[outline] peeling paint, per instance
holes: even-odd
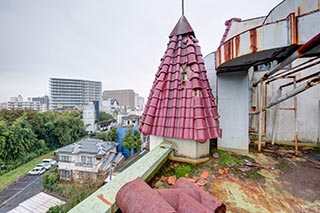
[[[240,53],[240,35],[237,35],[235,38],[235,57],[239,57]]]
[[[272,158],[264,155],[258,155],[254,158],[267,169],[263,169],[259,172],[265,177],[265,182],[259,182],[250,180],[242,181],[236,178],[230,177],[223,180],[214,180],[212,188],[212,192],[218,199],[223,200],[227,207],[227,212],[237,212],[242,213],[246,212],[255,213],[262,212],[266,213],[281,212],[285,213],[288,212],[317,212],[320,207],[320,200],[312,201],[300,198],[291,193],[287,188],[291,184],[287,181],[278,181],[282,174],[282,171],[274,168],[278,162]]]
[[[254,54],[255,51],[256,53],[258,48],[257,45],[257,39],[258,41],[257,36],[257,29],[255,28],[251,30],[250,31],[250,48]]]

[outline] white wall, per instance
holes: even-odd
[[[247,152],[249,143],[248,125],[249,117],[249,99],[248,97],[249,93],[248,76],[247,72],[234,72],[232,73],[228,73],[218,74],[217,78],[219,87],[218,88],[218,112],[222,118],[219,119],[222,130],[222,138],[218,138],[218,149],[232,149]]]
[[[170,142],[174,144],[175,156],[180,157],[184,157],[192,159],[199,159],[204,157],[208,157],[210,149],[210,145],[209,140],[207,142],[203,143],[196,142],[195,140],[188,140],[172,138],[157,136],[150,135],[150,148],[151,150],[164,141]]]
[[[297,118],[299,141],[304,142],[317,143],[319,131],[319,116],[320,86],[317,85],[304,92],[297,95]],[[294,112],[291,110],[279,110],[278,113],[277,125],[276,134],[276,141],[286,141],[284,142],[294,141]],[[290,79],[282,79],[277,81],[272,82],[269,86],[268,93],[268,102],[269,102],[277,97],[280,85],[293,81]],[[267,117],[267,133],[265,139],[271,141],[272,139],[272,132],[274,124],[274,119],[276,108],[275,106],[268,110]],[[297,74],[297,79],[303,77],[320,70],[320,64],[309,69],[304,70],[302,73]],[[293,97],[283,102],[278,105],[279,108],[290,108],[294,107]],[[307,60],[308,59],[300,59],[295,61],[292,65],[293,67]],[[255,72],[254,79],[258,79],[265,72]],[[283,94],[293,89],[293,86],[289,86],[283,90]],[[255,118],[255,122],[257,122],[257,118]],[[297,84],[298,87],[300,84]]]
[[[93,103],[91,103],[89,104],[84,106],[83,113],[83,119],[82,119],[85,126],[88,125],[88,127],[86,127],[86,131],[94,131],[96,130],[95,125],[95,108]]]
[[[215,63],[214,59],[215,55],[215,52],[213,52],[204,57],[205,67],[207,72],[207,76],[209,83],[210,86],[212,91],[213,96],[216,98],[216,76]]]

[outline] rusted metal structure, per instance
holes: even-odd
[[[257,110],[255,106],[250,114],[253,116],[258,115],[258,148],[261,152],[261,146],[262,136],[266,134],[267,130],[268,111],[271,107],[276,106],[276,113],[273,121],[275,126],[277,122],[278,110],[293,110],[294,124],[294,134],[296,150],[296,156],[298,153],[298,130],[297,117],[298,101],[296,95],[320,83],[320,79],[318,70],[301,77],[306,69],[315,68],[320,62],[319,58],[320,54],[320,25],[318,24],[320,19],[320,0],[285,0],[278,5],[265,17],[261,17],[248,20],[243,20],[234,18],[226,22],[227,28],[220,45],[215,54],[215,61],[218,78],[229,73],[234,73],[244,72],[253,74],[250,84],[253,95],[253,105],[258,106]],[[292,81],[283,84],[279,86],[280,96],[271,101],[268,96],[269,84],[282,79],[292,79]],[[276,105],[294,96],[293,107],[280,108]],[[267,72],[258,74],[259,66],[264,64],[272,65]],[[298,58],[310,58],[310,59],[292,68],[291,67]],[[283,88],[293,86],[292,90],[282,95]],[[228,131],[225,126],[221,125],[224,131]],[[219,112],[224,120],[225,115]],[[224,106],[218,105],[219,109]],[[220,87],[219,90],[224,89]]]

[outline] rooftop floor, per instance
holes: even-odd
[[[320,206],[320,169],[319,164],[309,161],[309,154],[320,156],[318,152],[312,149],[304,149],[300,151],[300,157],[294,157],[292,147],[273,147],[266,148],[264,153],[260,154],[251,152],[248,156],[238,155],[231,152],[226,152],[218,151],[219,155],[211,158],[208,162],[194,166],[182,163],[168,162],[160,171],[151,182],[151,185],[156,188],[166,188],[171,186],[168,182],[172,181],[172,176],[179,176],[183,175],[188,177],[202,188],[222,201],[227,207],[227,212],[271,212],[319,212]]]

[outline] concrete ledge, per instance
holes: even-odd
[[[169,155],[172,150],[172,144],[163,142],[149,152],[135,163],[121,173],[113,179],[110,182],[103,186],[87,198],[72,209],[68,212],[74,213],[78,213],[97,212],[95,213],[115,212],[118,208],[115,202],[115,198],[118,191],[124,184],[137,178],[140,177],[146,181],[149,181],[156,172],[158,171],[168,158]]]
[[[197,159],[192,159],[181,157],[177,157],[173,155],[170,155],[169,158],[169,160],[185,163],[188,163],[196,165],[196,164],[203,163],[210,160],[210,158],[209,157]]]

